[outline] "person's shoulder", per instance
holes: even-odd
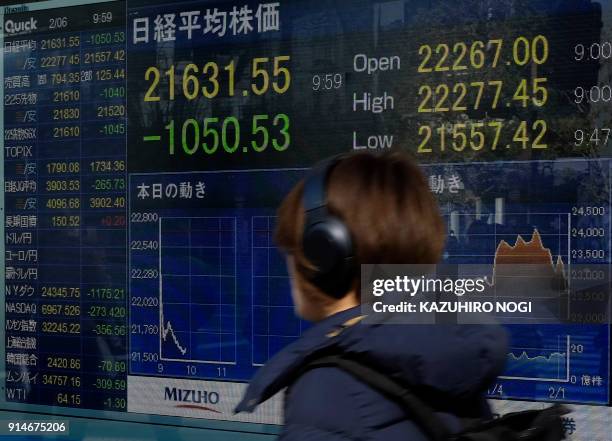
[[[399,406],[346,372],[336,367],[322,367],[307,371],[298,378],[287,391],[285,411],[286,424],[305,424],[320,428],[334,430],[358,437],[365,433],[373,431],[380,427],[405,419],[405,415]]]

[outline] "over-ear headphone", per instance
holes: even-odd
[[[327,206],[327,181],[333,169],[346,155],[339,155],[326,160],[314,166],[305,178],[302,202],[305,212],[305,219],[302,246],[304,255],[316,268],[314,275],[309,279],[327,295],[338,299],[343,297],[349,290],[355,274],[355,260],[353,242],[349,229],[341,219],[329,213]]]

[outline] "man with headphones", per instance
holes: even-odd
[[[314,360],[330,355],[350,358],[404,385],[427,401],[451,430],[460,430],[460,418],[486,418],[490,413],[483,393],[504,367],[507,344],[506,332],[497,326],[423,325],[372,324],[363,322],[360,303],[368,301],[360,296],[360,264],[430,264],[439,262],[445,243],[445,228],[435,200],[420,169],[406,154],[395,152],[380,155],[358,153],[331,158],[315,166],[302,182],[298,183],[285,198],[279,210],[275,238],[277,245],[286,253],[296,314],[315,323],[298,340],[278,353],[256,373],[236,411],[252,412],[258,405],[284,389],[286,394],[282,440],[396,440],[425,441],[428,437],[414,415],[379,391],[337,366],[327,365],[305,370]]]

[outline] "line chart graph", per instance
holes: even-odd
[[[512,347],[510,352],[508,353],[506,371],[500,378],[504,379],[530,381],[570,382],[570,350],[571,338],[569,334],[565,336],[557,336],[556,347]]]
[[[161,361],[178,361],[194,363],[236,364],[236,248],[235,244],[236,222],[234,218],[224,217],[202,217],[198,218],[159,218],[159,353]]]

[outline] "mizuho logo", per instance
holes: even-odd
[[[11,34],[27,32],[31,32],[37,29],[37,22],[34,18],[30,18],[28,21],[24,21],[16,22],[12,20],[6,20],[4,28],[6,33]]]
[[[205,404],[213,405],[218,404],[220,398],[218,393],[213,391],[174,388],[165,387],[164,396],[164,401],[173,401],[179,403],[175,407],[182,408],[186,408],[206,410],[218,413],[220,412],[209,407],[203,406]]]

